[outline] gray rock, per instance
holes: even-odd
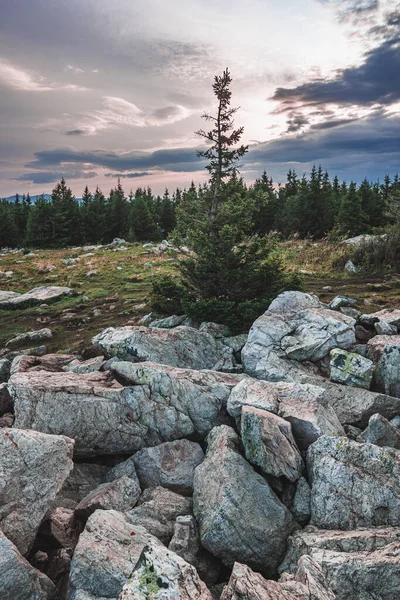
[[[224,425],[214,429],[207,438],[208,446],[205,461],[195,470],[194,489],[194,514],[198,522],[202,545],[215,556],[219,557],[227,565],[231,565],[236,561],[243,561],[267,573],[274,573],[284,551],[287,536],[297,527],[291,514],[273,492],[263,477],[256,473],[239,452],[240,441],[234,430]]]
[[[228,337],[226,337],[221,340],[223,344],[231,348],[234,353],[240,353],[245,344],[246,344],[248,336],[247,334],[239,334],[239,335]]]
[[[304,464],[293,437],[290,423],[272,413],[248,406],[244,406],[242,410],[241,423],[241,435],[246,457],[249,462],[259,467],[265,474],[277,477],[285,476],[288,480],[293,482],[300,478],[304,468]]]
[[[151,328],[170,329],[178,326],[184,323],[186,319],[186,315],[173,315],[165,319],[155,320],[151,321],[148,326]]]
[[[0,528],[7,537],[16,545],[21,554],[25,554],[33,544],[38,528],[46,512],[52,505],[58,492],[72,469],[72,462],[73,440],[62,436],[46,435],[36,432],[5,428],[0,430]]]
[[[227,404],[227,410],[232,417],[240,417],[244,406],[249,406],[274,413],[278,415],[279,409],[280,388],[274,383],[261,381],[250,378],[245,378],[238,383],[233,389],[229,397]]]
[[[45,432],[59,432],[76,440],[75,453],[81,457],[109,454],[132,453],[144,447],[154,446],[163,442],[196,435],[200,438],[205,437],[212,427],[220,422],[221,409],[229,394],[229,389],[239,380],[230,375],[217,374],[214,379],[206,373],[195,374],[193,382],[184,375],[158,369],[139,365],[145,383],[124,388],[116,382],[110,381],[108,373],[94,373],[85,375],[49,373],[42,371],[15,374],[9,381],[9,389],[14,401],[16,417],[15,426],[26,429],[34,429]],[[129,369],[124,369],[125,363],[120,362],[113,366],[120,373],[130,374]],[[223,381],[230,381],[230,386]]]
[[[321,528],[346,530],[360,527],[383,526],[400,526],[400,489],[397,482],[400,476],[400,451],[390,448],[383,448],[370,444],[362,444],[343,438],[323,436],[310,447],[307,454],[307,463],[311,484],[311,524]]]
[[[375,313],[372,313],[368,314],[361,314],[358,318],[358,323],[365,327],[370,328],[374,328],[375,323],[379,322],[379,317],[375,316]]]
[[[397,327],[388,323],[387,321],[380,321],[376,323],[375,323],[374,327],[377,334],[378,335],[397,335],[398,332]]]
[[[202,322],[199,327],[199,331],[206,332],[213,336],[216,339],[220,339],[228,337],[232,334],[229,329],[226,325],[212,322]]]
[[[212,369],[227,349],[222,343],[214,339],[209,333],[201,332],[196,329],[182,326],[171,329],[153,329],[142,327],[127,326],[118,328],[108,328],[93,338],[93,344],[101,349],[106,357],[116,356],[125,360],[136,362],[151,361],[176,367],[196,369]]]
[[[10,373],[11,363],[9,360],[5,359],[1,359],[0,362],[0,383],[2,383],[7,382],[10,376]]]
[[[137,476],[135,465],[132,456],[126,460],[118,464],[107,472],[106,478],[106,482],[112,482],[121,477],[126,476],[133,480],[139,487],[140,485],[139,480]]]
[[[34,342],[39,342],[46,339],[50,339],[53,337],[50,329],[44,327],[44,329],[22,333],[7,341],[7,346],[13,346],[27,342],[28,343]]]
[[[332,310],[338,310],[343,307],[351,307],[357,304],[357,300],[351,298],[346,296],[341,296],[339,295],[334,298],[329,304],[329,308]]]
[[[0,386],[0,416],[5,415],[3,414],[12,412],[13,408],[13,402],[11,397],[8,391],[8,388],[7,383],[1,383]]]
[[[367,428],[360,434],[360,441],[362,441],[384,447],[390,447],[400,449],[400,433],[395,426],[394,426],[384,417],[379,414],[375,414],[370,417]]]
[[[87,519],[96,509],[109,510],[115,510],[123,512],[130,510],[135,506],[141,494],[141,489],[137,482],[127,476],[123,476],[111,482],[102,484],[91,492],[76,506],[75,511],[76,515],[82,519]]]
[[[174,531],[174,524],[178,516],[188,515],[192,513],[192,499],[181,496],[165,488],[157,487],[145,490],[139,501],[139,505],[129,512],[129,518],[131,523],[145,527],[147,531],[153,535],[166,545],[170,544]]]
[[[101,357],[96,357],[86,360],[87,361],[74,360],[70,362],[65,366],[63,367],[63,371],[76,373],[79,374],[85,374],[100,371],[103,367],[105,363],[104,357],[100,356]]]
[[[89,493],[100,485],[105,482],[108,471],[107,466],[88,463],[75,463],[72,471],[65,481],[55,500],[55,506],[74,509],[78,503],[86,497]]]
[[[400,430],[400,415],[398,415],[391,419],[390,423],[398,430]]]
[[[1,291],[0,289],[0,302],[5,301],[10,299],[15,298],[20,295],[19,293],[11,291]]]
[[[400,309],[383,309],[383,310],[364,316],[369,318],[379,320],[378,322],[382,325],[385,323],[397,330],[400,325]]]
[[[49,303],[57,300],[64,296],[68,296],[72,294],[72,289],[67,287],[51,286],[50,287],[42,286],[23,294],[4,300],[0,302],[0,309],[4,309],[8,310],[13,309],[22,309],[41,304],[44,302]]]
[[[344,267],[344,271],[350,274],[354,274],[358,272],[358,269],[356,265],[350,260],[348,260],[345,265]]]
[[[193,484],[194,470],[204,459],[204,453],[199,444],[185,439],[172,442],[167,442],[152,448],[146,448],[138,452],[132,457],[142,488],[161,486],[183,495],[191,495],[193,492]]]
[[[391,335],[389,336],[377,336],[371,339],[368,343],[368,347],[367,354],[370,359],[377,363],[376,367],[374,380],[378,391],[400,398],[400,335]]]
[[[334,382],[354,387],[359,387],[369,389],[371,385],[374,372],[374,363],[370,360],[354,353],[350,353],[344,350],[338,349],[333,349],[330,354],[330,379]]]
[[[366,528],[358,529],[351,531],[329,530],[319,530],[312,526],[308,526],[303,530],[297,531],[288,539],[287,552],[284,560],[279,568],[279,572],[295,573],[296,571],[298,562],[303,555],[310,555],[312,549],[333,551],[341,554],[364,552],[367,554],[372,553],[399,540],[400,536],[400,528],[396,527],[392,528],[379,527],[371,529]]]
[[[79,536],[82,530],[81,526],[73,510],[62,507],[58,507],[46,514],[45,518],[42,523],[40,529],[40,539],[46,548],[62,547],[73,551],[78,542]]]
[[[174,527],[174,533],[168,548],[180,556],[187,562],[191,564],[195,567],[201,578],[207,585],[215,583],[219,577],[220,569],[219,561],[201,547],[198,527],[195,518],[191,515],[186,515],[177,517]]]
[[[298,292],[286,292],[272,302],[267,312],[255,321],[249,333],[248,340],[242,351],[242,359],[245,372],[257,378],[272,381],[296,381],[303,375],[311,372],[308,366],[300,363],[319,361],[329,354],[330,350],[336,347],[347,349],[355,343],[355,320],[340,313],[323,308],[316,297]]]
[[[335,412],[341,424],[343,425],[347,424],[363,428],[367,425],[370,417],[375,413],[379,413],[389,419],[400,413],[400,399],[386,395],[377,393],[363,389],[340,385],[333,383],[322,378],[317,379],[313,378],[309,378],[306,380],[318,387],[325,389],[324,397]]]
[[[32,567],[28,562],[19,552],[16,546],[0,531],[0,571],[1,575],[0,588],[0,600],[55,600],[56,594],[56,590],[55,586],[47,576]]]
[[[303,476],[298,481],[296,485],[296,491],[294,497],[292,506],[291,511],[294,516],[299,523],[303,524],[309,521],[311,514],[311,489],[307,481]]]

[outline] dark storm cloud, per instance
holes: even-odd
[[[71,171],[59,171],[55,172],[45,171],[41,171],[43,172],[27,173],[15,178],[16,181],[27,181],[31,182],[35,184],[46,184],[58,181],[63,177],[67,177],[73,179],[89,179],[93,178],[97,176],[97,172]]]
[[[106,173],[105,176],[109,178],[116,178],[114,179],[121,178],[126,178],[130,179],[131,178],[133,179],[151,175],[153,173],[146,171],[144,172],[123,173]]]
[[[120,154],[113,152],[107,152],[99,150],[91,151],[79,151],[68,149],[59,149],[47,151],[35,152],[36,160],[26,165],[27,168],[36,168],[34,169],[46,168],[64,163],[85,163],[120,171],[130,171],[136,169],[163,169],[175,171],[197,170],[201,170],[202,166],[193,148],[183,148],[179,149],[173,149],[161,150],[150,153],[135,152]]]
[[[321,3],[325,5],[330,5],[336,9],[340,20],[343,21],[350,19],[354,17],[364,16],[365,14],[369,14],[375,11],[379,8],[379,0],[320,0]]]
[[[311,130],[324,130],[333,128],[345,125],[347,125],[358,120],[357,118],[352,118],[354,119],[338,119],[315,124],[311,126]]]
[[[66,135],[69,136],[79,136],[84,135],[88,132],[86,130],[82,129],[73,129],[75,130],[70,130],[65,132]]]
[[[283,108],[292,109],[294,105],[314,105],[330,103],[344,104],[370,105],[376,103],[387,105],[400,100],[400,36],[386,41],[366,54],[365,62],[361,66],[345,69],[339,73],[335,79],[315,80],[292,89],[278,88],[275,92],[273,99],[282,102]]]
[[[308,118],[303,115],[300,113],[295,113],[295,112],[290,114],[288,119],[287,122],[288,127],[287,129],[287,133],[294,133],[298,131],[304,126],[308,124],[309,122]]]

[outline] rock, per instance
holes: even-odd
[[[222,343],[232,349],[232,350],[235,354],[240,353],[247,341],[248,335],[246,334],[239,334],[239,335],[228,337],[222,338]]]
[[[348,260],[345,265],[344,267],[344,271],[350,274],[354,274],[358,272],[358,269],[356,265],[350,260]]]
[[[400,449],[400,432],[384,417],[379,414],[375,414],[370,417],[368,426],[360,436],[360,441],[362,441],[384,447],[390,447]]]
[[[379,322],[375,323],[374,327],[377,334],[378,335],[397,335],[398,331],[397,328],[385,321],[381,321],[383,322]]]
[[[361,246],[365,244],[385,239],[387,236],[387,234],[377,235],[362,234],[357,236],[346,239],[340,243],[352,246]]]
[[[273,581],[264,579],[259,573],[255,573],[246,565],[235,563],[228,585],[224,589],[220,600],[336,600],[335,596],[328,586],[322,570],[318,563],[307,557],[303,557],[300,562],[298,571],[295,577],[288,581]]]
[[[126,240],[125,240],[121,238],[114,238],[110,245],[115,246],[127,244]]]
[[[72,295],[72,289],[67,287],[52,286],[48,287],[42,286],[20,295],[4,300],[0,302],[0,309],[4,309],[8,310],[13,309],[23,309],[32,306],[38,305],[44,302],[49,303],[57,300],[66,295]]]
[[[40,330],[23,333],[18,335],[11,339],[7,341],[7,346],[13,346],[27,342],[28,343],[35,342],[39,342],[46,339],[50,339],[53,337],[50,329],[45,328]]]
[[[355,441],[359,441],[358,439],[362,431],[361,429],[350,425],[345,425],[344,427],[347,437]]]
[[[331,381],[341,384],[369,389],[371,385],[374,372],[374,363],[370,360],[354,353],[350,353],[340,349],[333,349],[330,354],[330,377]]]
[[[156,537],[164,544],[168,545],[173,535],[174,529],[174,524],[178,516],[188,515],[192,513],[192,499],[184,497],[164,488],[158,487],[145,490],[139,501],[139,505],[129,512],[129,518],[131,523],[145,527],[147,531]]]
[[[8,381],[10,374],[11,363],[9,360],[5,359],[1,359],[0,362],[0,384]]]
[[[0,289],[0,302],[8,300],[14,298],[18,297],[20,294],[16,292],[8,291],[1,291]]]
[[[370,444],[359,444],[346,438],[322,436],[310,447],[307,454],[307,465],[311,483],[311,524],[321,528],[346,530],[361,527],[400,525],[400,489],[397,482],[400,476],[400,452],[391,448],[383,448]]]
[[[96,357],[86,360],[87,361],[74,360],[70,362],[65,366],[63,367],[63,371],[76,373],[79,374],[85,374],[100,371],[105,364],[104,357],[100,356],[101,357]]]
[[[354,319],[357,320],[361,314],[359,311],[349,306],[343,306],[339,309],[341,313]]]
[[[186,315],[176,316],[178,315],[173,315],[164,319],[151,321],[148,326],[151,328],[157,328],[168,329],[176,327],[182,324],[186,319]]]
[[[204,454],[200,445],[185,439],[172,442],[167,442],[152,448],[146,448],[138,452],[133,456],[133,460],[142,488],[161,486],[183,495],[191,495],[193,492],[193,484],[194,470],[204,459]]]
[[[8,388],[7,383],[1,383],[0,386],[0,416],[5,415],[3,414],[12,412],[13,408],[13,404],[12,399],[8,391]]]
[[[42,356],[19,355],[13,361],[11,367],[11,375],[12,375],[18,372],[24,372],[30,370],[41,371],[41,370],[53,372],[59,372],[63,371],[64,366],[74,360],[74,356],[66,354],[46,354]]]
[[[265,573],[274,573],[284,551],[287,536],[297,527],[291,514],[273,492],[264,478],[255,472],[239,452],[240,441],[234,430],[224,425],[214,429],[207,438],[208,445],[205,461],[195,470],[193,503],[194,513],[198,523],[202,545],[215,556],[221,558],[224,564],[230,566],[237,560],[243,561]]]
[[[82,530],[73,510],[62,507],[58,507],[48,513],[42,523],[39,532],[40,541],[43,542],[43,547],[61,547],[73,551],[78,543],[79,536]]]
[[[351,307],[357,304],[357,300],[351,298],[346,296],[336,296],[329,304],[329,309],[334,310],[338,310],[343,307]]]
[[[212,322],[202,322],[199,327],[199,331],[206,332],[213,336],[216,339],[220,339],[228,337],[232,334],[229,329],[226,325]]]
[[[113,356],[135,362],[149,361],[182,368],[201,369],[212,369],[228,349],[220,342],[215,340],[210,334],[189,327],[179,326],[172,329],[154,329],[143,327],[126,326],[118,328],[108,328],[93,338],[93,343],[109,358]],[[234,367],[233,356],[231,352],[231,363]]]
[[[0,418],[0,427],[12,427],[14,420],[14,415],[11,413],[4,413]]]
[[[6,358],[12,361],[15,358],[20,355],[33,356],[39,357],[47,354],[47,348],[44,344],[40,346],[27,348],[25,349],[20,349],[10,352],[6,354]]]
[[[55,600],[56,588],[50,579],[45,575],[32,567],[29,563],[20,553],[15,545],[0,531],[0,571],[1,575],[0,588],[0,600]]]
[[[140,486],[132,479],[125,475],[111,482],[102,484],[91,492],[76,506],[75,511],[76,515],[84,521],[97,509],[108,510],[115,510],[123,512],[130,510],[135,506],[141,494]]]
[[[300,363],[319,361],[329,354],[330,350],[336,347],[347,349],[355,343],[354,320],[338,312],[329,310],[323,307],[316,297],[298,292],[285,292],[272,302],[267,312],[255,321],[249,333],[248,340],[242,351],[242,359],[245,372],[253,377],[270,381],[296,381],[303,375],[311,372],[311,367]]]
[[[138,479],[134,462],[132,456],[126,460],[117,464],[117,465],[108,471],[106,477],[105,482],[112,482],[121,477],[126,476],[133,480],[139,488],[140,486],[139,479]]]
[[[400,413],[400,399],[363,389],[340,385],[333,383],[322,378],[316,379],[310,378],[308,381],[326,390],[324,397],[335,412],[342,426],[346,424],[364,428],[368,423],[369,417],[376,413],[379,413],[389,419]]]
[[[47,510],[51,507],[58,492],[72,469],[72,462],[73,440],[62,436],[46,435],[36,432],[5,428],[0,430],[0,528],[7,537],[16,545],[21,554],[25,554],[31,547],[36,535],[39,526]]]
[[[215,378],[207,373],[194,374],[194,379],[207,385],[197,385],[179,373],[171,375],[153,367],[132,365],[142,374],[146,385],[136,385],[124,388],[115,381],[111,381],[108,373],[94,373],[85,375],[48,373],[44,371],[15,374],[9,381],[9,389],[14,401],[17,427],[47,432],[59,432],[76,440],[75,454],[80,457],[134,452],[144,447],[154,446],[163,442],[195,435],[199,438],[204,438],[213,426],[220,423],[221,409],[229,394],[230,388],[239,380],[230,375],[216,374]],[[133,377],[133,370],[124,369],[124,365],[130,368],[130,363],[120,362],[112,367]]]
[[[220,569],[219,563],[214,557],[201,547],[198,527],[195,518],[191,515],[186,515],[177,517],[174,527],[174,533],[168,548],[180,556],[187,562],[191,564],[195,567],[201,578],[207,585],[215,583],[219,577]]]
[[[367,315],[363,315],[363,319],[368,318],[376,323],[371,323],[374,325],[378,324],[382,326],[385,324],[390,326],[394,328],[397,334],[397,328],[400,327],[400,309],[383,309],[383,310]]]
[[[291,511],[297,521],[301,524],[303,524],[309,521],[311,514],[311,489],[307,481],[303,476],[298,481],[296,485],[296,491],[294,496],[293,503]]]
[[[377,390],[396,397],[400,397],[400,335],[392,335],[388,336],[376,336],[368,342],[367,354],[370,359],[377,363],[376,367],[374,380]]]
[[[238,417],[242,411],[242,406],[247,405],[278,414],[282,418],[290,422],[295,440],[300,449],[304,450],[321,435],[343,435],[344,431],[333,409],[329,406],[327,395],[323,388],[313,385],[296,383],[255,381],[251,379],[243,379],[233,390],[228,400],[227,409],[231,416]]]
[[[396,415],[390,422],[392,426],[393,426],[398,430],[400,430],[400,415]]]
[[[300,478],[304,468],[304,464],[293,437],[290,423],[272,413],[248,406],[244,406],[242,410],[241,423],[241,436],[247,460],[261,469],[263,473],[277,477],[285,476],[288,480],[293,482]]]
[[[55,501],[56,506],[74,509],[79,502],[84,498],[93,490],[106,481],[106,477],[108,473],[108,468],[103,465],[80,463],[75,463],[72,471],[65,481],[62,488],[58,494]]]
[[[371,338],[375,336],[374,332],[360,325],[356,325],[355,329],[356,339],[358,343],[367,343]]]
[[[139,321],[139,325],[147,325],[147,326],[152,322],[153,318],[153,313],[151,312],[142,317]]]
[[[194,567],[186,562],[179,556],[166,548],[156,540],[149,540],[143,550],[141,555],[129,580],[125,585],[120,596],[121,600],[147,600],[151,598],[155,600],[212,600],[211,594],[204,583],[200,579]]]

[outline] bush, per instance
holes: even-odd
[[[185,288],[170,275],[161,275],[153,279],[151,283],[152,286],[149,298],[149,305],[152,310],[162,315],[171,315],[175,314],[179,315],[184,314],[183,301],[189,301],[189,295]]]
[[[359,268],[366,272],[373,273],[393,271],[398,271],[400,268],[400,223],[389,230],[385,236],[372,239],[363,243],[352,252],[351,259]]]

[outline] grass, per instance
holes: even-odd
[[[80,351],[89,346],[92,337],[106,327],[134,324],[149,310],[146,304],[153,276],[162,273],[175,273],[176,258],[172,254],[155,255],[140,244],[126,244],[124,250],[109,246],[95,249],[76,248],[59,250],[33,250],[31,255],[18,251],[0,253],[0,290],[8,290],[22,293],[42,285],[67,285],[73,289],[74,294],[46,307],[36,307],[14,311],[0,311],[0,348],[4,347],[7,341],[17,333],[48,327],[53,330],[53,339],[46,342],[47,352],[68,351]],[[317,294],[323,302],[329,302],[336,294],[344,294],[358,299],[361,312],[372,312],[381,308],[397,306],[399,301],[400,274],[365,276],[350,276],[345,273],[342,266],[348,250],[339,243],[293,239],[279,243],[278,251],[287,271],[304,270],[305,290]],[[63,260],[78,258],[74,264],[65,264]],[[14,271],[10,277],[3,275],[8,271]],[[89,276],[90,270],[98,273]],[[145,266],[150,261],[152,266]]]

